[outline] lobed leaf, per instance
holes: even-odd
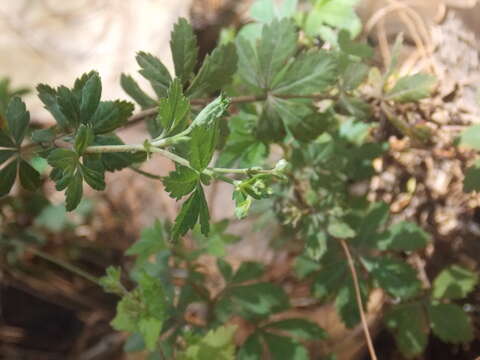
[[[156,57],[148,53],[143,52],[139,52],[136,57],[137,62],[141,69],[139,72],[143,77],[149,81],[152,87],[159,98],[165,97],[167,94],[167,90],[169,87],[172,80],[170,75],[167,69],[160,60]]]
[[[131,76],[122,73],[121,76],[120,83],[122,88],[135,102],[139,104],[142,109],[145,109],[153,107],[156,105],[156,101],[144,92],[137,83]]]
[[[8,125],[8,129],[10,134],[15,142],[16,146],[20,146],[26,134],[30,120],[30,115],[26,108],[25,103],[18,97],[13,97],[10,101],[7,107],[6,112],[6,117]]]
[[[432,296],[437,299],[461,299],[467,297],[469,293],[473,290],[478,283],[478,274],[473,272],[458,265],[452,265],[440,272],[435,279],[433,283],[433,289]]]
[[[173,28],[171,35],[170,46],[175,69],[175,75],[179,78],[184,85],[187,80],[188,81],[195,66],[198,54],[198,49],[197,40],[192,27],[185,18],[180,18]]]

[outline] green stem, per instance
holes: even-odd
[[[75,266],[62,260],[53,257],[42,251],[32,247],[31,246],[28,250],[37,256],[52,263],[65,269],[97,285],[101,286],[98,279],[90,274]]]

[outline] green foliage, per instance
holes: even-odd
[[[453,265],[444,269],[435,279],[433,285],[433,297],[439,299],[461,299],[467,297],[470,292],[474,289],[478,282],[478,275],[458,265]]]
[[[209,332],[202,338],[188,345],[187,349],[177,358],[181,360],[209,360],[213,359],[226,360],[234,360],[235,358],[234,354],[235,350],[235,346],[233,342],[233,338],[235,331],[235,327],[231,326],[224,326]]]
[[[202,359],[309,359],[306,342],[324,340],[328,334],[315,323],[303,318],[291,318],[289,289],[271,278],[267,265],[245,260],[236,267],[226,258],[228,246],[240,238],[230,233],[229,219],[211,222],[205,187],[219,180],[231,185],[235,214],[240,220],[252,212],[269,219],[273,240],[295,239],[295,249],[304,249],[295,259],[295,274],[311,286],[311,295],[319,301],[331,301],[344,324],[351,329],[361,321],[356,287],[365,306],[374,287],[382,289],[389,298],[384,321],[395,337],[398,347],[408,357],[421,356],[430,333],[451,344],[471,341],[474,329],[465,310],[453,301],[466,299],[478,283],[478,274],[456,265],[443,269],[433,281],[433,289],[425,289],[407,258],[412,252],[424,249],[431,237],[414,222],[391,219],[388,203],[371,203],[367,194],[356,194],[351,188],[368,182],[376,173],[372,162],[389,151],[388,144],[379,141],[378,130],[390,131],[384,121],[414,141],[425,139],[424,133],[397,116],[396,105],[428,98],[436,82],[430,75],[418,74],[395,78],[401,37],[396,40],[391,63],[383,74],[368,64],[373,49],[354,40],[361,28],[353,7],[356,0],[315,0],[305,12],[297,11],[297,0],[258,0],[251,9],[252,22],[236,33],[233,28],[200,64],[196,34],[186,19],[179,19],[172,29],[170,46],[175,73],[171,73],[154,54],[139,52],[136,57],[140,74],[151,84],[153,94],[142,89],[131,75],[121,74],[120,85],[143,111],[133,116],[134,104],[121,100],[103,101],[101,77],[94,71],[82,75],[70,87],[39,84],[37,89],[39,98],[57,123],[54,127],[32,131],[28,110],[3,79],[0,86],[0,196],[8,195],[17,178],[24,189],[35,191],[43,184],[42,174],[49,170],[58,191],[65,191],[65,205],[45,206],[35,225],[59,232],[74,226],[64,212],[76,209],[82,200],[84,183],[99,191],[106,188],[106,173],[129,168],[162,182],[168,195],[182,204],[173,223],[156,220],[124,254],[134,257],[132,266],[127,265],[130,281],[123,284],[120,268],[108,268],[106,276],[97,281],[108,292],[119,296],[116,315],[111,324],[117,330],[133,333],[125,347],[131,351],[149,350],[151,358]],[[116,133],[120,128],[143,119],[147,122],[150,137],[139,144],[125,144]],[[155,156],[163,156],[175,163],[175,170],[166,176],[151,175],[139,169],[139,164]],[[203,256],[216,258],[221,290],[211,288],[210,274],[203,271]],[[465,191],[480,189],[479,165],[475,164],[466,172]],[[240,316],[251,331],[243,344],[236,343],[236,328],[227,324]],[[459,144],[478,150],[478,127],[472,127],[460,136]],[[191,309],[201,309],[199,318],[189,319]],[[47,163],[40,173],[35,158]],[[353,281],[352,267],[359,283]],[[325,47],[318,37],[331,44]]]

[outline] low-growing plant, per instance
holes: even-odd
[[[383,72],[369,65],[374,51],[368,46],[351,40],[361,29],[351,1],[315,1],[311,13],[297,11],[297,1],[285,0],[280,7],[270,0],[260,0],[251,8],[255,21],[236,31],[224,32],[219,45],[199,63],[197,41],[193,28],[184,18],[174,25],[170,43],[175,72],[173,76],[155,55],[138,52],[139,74],[151,84],[153,95],[142,89],[131,75],[121,74],[121,87],[142,109],[133,116],[134,104],[123,100],[103,101],[100,75],[94,71],[80,76],[71,87],[38,84],[38,96],[57,123],[53,127],[33,130],[25,103],[2,82],[0,109],[3,124],[0,133],[0,196],[8,196],[18,177],[21,187],[36,192],[44,181],[39,169],[48,166],[57,191],[65,191],[65,208],[73,212],[82,200],[84,183],[99,191],[106,188],[105,173],[129,169],[161,181],[170,197],[183,202],[174,223],[159,220],[143,231],[140,239],[125,253],[136,260],[128,275],[136,285],[127,287],[120,268],[110,267],[102,279],[79,273],[120,297],[112,327],[132,334],[125,346],[126,351],[148,350],[154,359],[308,359],[307,342],[325,340],[329,332],[308,319],[276,316],[291,308],[288,294],[281,285],[264,280],[265,264],[244,261],[236,270],[224,258],[226,246],[239,239],[228,232],[229,219],[212,224],[204,189],[215,181],[230,183],[237,218],[246,218],[255,201],[266,203],[271,210],[270,223],[278,228],[277,237],[297,244],[303,249],[294,262],[296,278],[311,284],[311,293],[319,302],[332,300],[341,319],[348,328],[362,323],[372,359],[376,357],[365,314],[370,292],[379,287],[389,298],[383,319],[405,357],[415,357],[425,350],[430,332],[447,343],[466,343],[473,339],[473,329],[466,311],[454,301],[466,298],[478,282],[476,273],[454,264],[446,268],[434,279],[432,287],[419,281],[416,270],[407,261],[410,254],[426,247],[431,237],[413,222],[391,220],[388,204],[368,201],[366,194],[351,189],[370,180],[375,173],[373,161],[389,151],[385,134],[387,130],[410,138],[412,143],[427,146],[432,137],[427,127],[410,125],[397,109],[398,104],[416,102],[430,96],[436,80],[426,73],[398,77],[397,66],[401,37],[397,39],[390,66]],[[216,257],[216,264],[225,284],[217,294],[206,286],[206,276],[199,268],[199,257],[204,254]],[[115,131],[140,121],[147,122],[150,136],[142,143],[125,145]],[[176,169],[164,178],[139,169],[144,161],[153,161],[157,155],[175,162]],[[244,340],[235,343],[233,317],[241,317],[252,329]],[[0,235],[4,245],[16,248],[26,240],[13,231]],[[183,240],[185,236],[195,239],[193,248]]]

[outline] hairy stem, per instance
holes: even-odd
[[[65,269],[97,285],[100,285],[98,279],[92,275],[77,267],[71,264],[64,261],[51,256],[48,254],[42,251],[32,247],[31,246],[28,250],[37,256],[41,258]]]

